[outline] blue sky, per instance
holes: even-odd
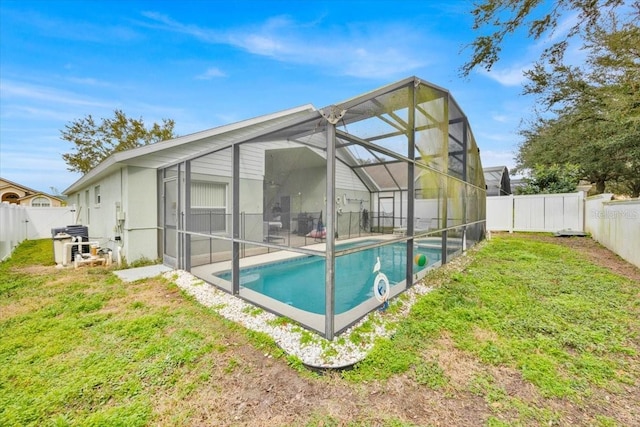
[[[512,165],[519,138],[516,131],[522,119],[530,118],[534,100],[521,95],[522,69],[532,63],[542,48],[541,44],[516,35],[504,46],[502,59],[490,73],[479,70],[466,79],[459,78],[459,69],[471,53],[463,48],[474,39],[470,1],[229,1],[1,1],[0,6],[0,176],[38,190],[50,192],[52,187],[62,191],[81,176],[67,170],[60,154],[71,151],[73,146],[60,138],[60,130],[71,121],[91,115],[95,118],[112,117],[114,109],[122,109],[129,117],[142,118],[149,125],[166,117],[176,120],[175,132],[182,135],[309,103],[320,108],[413,75],[450,90],[468,117],[481,152],[483,166]]]

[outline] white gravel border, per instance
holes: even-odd
[[[167,279],[192,296],[203,305],[211,308],[226,319],[236,322],[251,330],[268,334],[285,352],[298,358],[306,365],[319,368],[338,368],[350,366],[364,359],[373,346],[376,337],[389,337],[394,331],[395,321],[407,315],[418,296],[426,294],[433,289],[422,282],[417,283],[389,303],[392,308],[401,301],[401,305],[397,309],[383,312],[375,311],[368,314],[356,324],[331,341],[291,323],[283,324],[277,322],[278,316],[257,307],[241,299],[222,291],[187,272],[182,270],[175,270],[162,275]],[[359,343],[352,342],[351,335],[362,324],[370,319],[375,326],[372,332],[358,333]]]

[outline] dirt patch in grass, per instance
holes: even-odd
[[[381,425],[390,420],[400,420],[422,425],[436,421],[433,425],[480,425],[488,415],[481,398],[473,396],[446,396],[441,392],[419,387],[409,378],[397,377],[385,384],[371,384],[356,386],[344,383],[335,375],[320,379],[306,378],[295,372],[280,360],[257,360],[253,349],[242,346],[233,349],[233,357],[237,364],[232,373],[218,372],[208,385],[184,401],[176,402],[180,406],[186,404],[193,413],[188,422],[194,425],[243,425],[250,426],[305,425],[311,420],[324,421],[335,420],[345,424],[350,421],[357,421],[367,425]],[[258,358],[264,359],[264,355],[257,354]],[[225,386],[219,387],[221,381]]]
[[[108,312],[117,311],[124,307],[137,307],[141,308],[146,306],[153,307],[166,307],[164,308],[176,307],[181,304],[184,298],[180,291],[177,287],[169,288],[161,279],[150,279],[148,280],[123,284],[126,288],[126,292],[121,292],[122,295],[112,299],[102,308],[101,312]]]
[[[12,270],[13,272],[33,275],[37,275],[52,274],[58,271],[60,271],[53,266],[47,266],[33,265],[35,266],[30,266],[14,268]]]
[[[34,298],[26,301],[24,300],[13,303],[5,304],[1,306],[0,313],[0,322],[8,319],[15,318],[24,314],[31,312],[44,305],[45,302],[38,298]]]
[[[449,385],[457,389],[462,389],[467,388],[472,379],[482,371],[481,365],[478,360],[468,353],[457,349],[453,340],[448,335],[444,335],[437,339],[433,344],[423,355],[425,360],[435,360],[443,370],[445,376],[449,381]]]

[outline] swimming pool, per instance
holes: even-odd
[[[325,314],[325,258],[317,256],[305,256],[289,260],[241,269],[240,274],[240,286],[252,290],[290,305],[299,309],[318,314]],[[340,314],[357,306],[373,296],[372,286],[377,273],[372,272],[378,256],[381,262],[381,271],[388,277],[390,286],[394,286],[406,279],[406,243],[393,243],[348,254],[336,258],[335,273],[335,313]],[[414,274],[440,261],[440,248],[434,248],[415,246],[414,255],[423,254],[428,258],[424,266],[419,266],[414,263]],[[214,274],[219,278],[231,281],[231,272]],[[355,246],[348,243],[337,245],[336,249],[344,250]],[[363,241],[354,245],[363,245]]]

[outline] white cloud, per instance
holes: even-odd
[[[25,105],[6,105],[3,107],[2,116],[4,118],[15,118],[35,120],[49,119],[57,121],[67,121],[73,118],[72,113],[63,111],[59,109],[41,108]]]
[[[0,92],[4,99],[10,98],[27,99],[50,102],[58,104],[77,105],[104,107],[108,107],[114,104],[110,104],[89,99],[75,93],[44,86],[30,84],[4,79],[0,81]]]
[[[73,20],[69,19],[64,20],[51,17],[53,14],[45,14],[33,11],[27,12],[22,12],[7,10],[3,10],[3,22],[5,21],[16,27],[31,27],[30,34],[42,34],[54,38],[85,41],[102,44],[108,44],[124,42],[127,43],[138,38],[139,34],[127,26],[121,25],[113,25],[93,24],[84,19]]]
[[[506,123],[510,121],[512,119],[508,116],[503,114],[493,114],[492,117],[493,120],[502,123]]]
[[[110,83],[97,79],[89,77],[71,77],[66,80],[72,83],[80,85],[88,86],[105,87],[110,87],[114,86]]]
[[[480,153],[482,164],[483,167],[500,166],[507,166],[511,171],[515,166],[515,156],[512,151],[498,150],[487,150],[485,151],[481,150]]]
[[[203,80],[209,80],[214,78],[225,77],[226,77],[226,74],[218,68],[216,67],[211,67],[213,68],[208,68],[205,72],[197,76],[196,75],[196,79]]]
[[[206,42],[213,43],[221,43],[223,39],[222,35],[218,32],[206,29],[202,29],[194,25],[186,25],[172,19],[166,15],[150,11],[148,11],[141,14],[151,21],[143,22],[139,22],[140,25],[152,28],[181,33],[186,34]]]
[[[478,70],[479,73],[486,76],[504,86],[520,86],[527,80],[524,74],[531,66],[530,64],[526,65],[515,65],[511,67],[500,69],[494,67],[489,71],[482,69]]]
[[[480,132],[477,134],[480,141],[489,141],[505,143],[513,143],[517,142],[517,136],[512,133],[492,133]]]
[[[230,45],[255,55],[268,57],[281,62],[316,66],[338,75],[346,75],[364,78],[386,78],[399,75],[404,75],[428,64],[424,58],[430,58],[431,63],[437,61],[437,51],[425,52],[421,30],[406,24],[385,23],[353,24],[328,30],[317,27],[318,22],[308,23],[299,23],[282,16],[272,18],[257,26],[236,28],[224,32],[181,23],[165,15],[153,12],[142,13],[149,21],[140,24],[153,28],[190,35],[206,43]],[[431,46],[438,46],[431,37]]]
[[[562,38],[567,36],[570,30],[578,24],[579,17],[578,12],[573,12],[565,17],[559,21],[557,26],[546,34],[546,36],[541,38],[533,47],[537,49],[542,49],[548,45],[552,43],[556,42]]]
[[[3,147],[2,154],[1,169],[4,177],[35,189],[43,191],[50,191],[44,185],[56,187],[61,191],[67,187],[79,177],[78,173],[73,173],[66,170],[66,165],[58,152],[54,152],[50,150],[26,150],[16,151],[8,150]]]

